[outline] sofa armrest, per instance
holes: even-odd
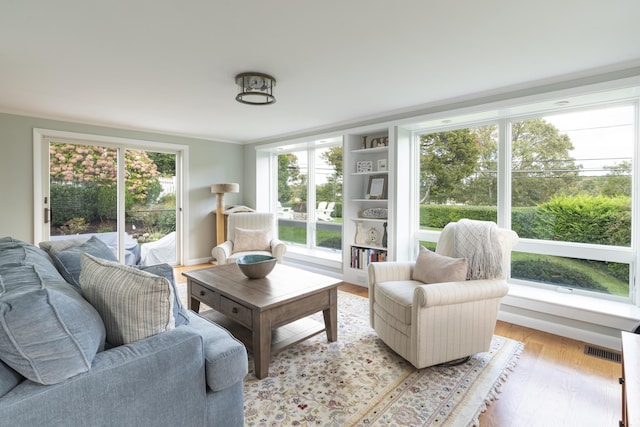
[[[200,336],[181,327],[139,341],[100,352],[95,356],[90,370],[57,384],[45,386],[26,380],[15,387],[0,399],[0,411],[3,419],[11,420],[11,426],[58,425],[72,426],[108,425],[205,425],[206,388],[204,370],[203,340]]]
[[[201,336],[204,342],[206,381],[209,388],[214,391],[219,391],[243,380],[248,372],[248,360],[245,346],[225,329],[216,324],[209,321],[192,311],[189,311],[189,323],[179,328],[185,328]]]
[[[285,243],[278,239],[272,239],[270,243],[271,251],[273,255],[276,259],[278,263],[281,263],[285,253],[286,253],[287,247]]]
[[[231,241],[226,241],[212,249],[212,255],[216,260],[218,265],[222,265],[227,264],[227,260],[232,254],[233,245]]]
[[[499,279],[493,279],[489,280],[480,280],[437,283],[419,286],[414,291],[413,302],[415,306],[428,307],[451,305],[497,298],[500,298],[506,295],[508,291],[508,285],[505,280]]]
[[[390,281],[394,281],[411,280],[412,273],[415,266],[415,262],[373,262],[369,264],[368,271],[368,279],[369,287],[371,290],[375,283]]]

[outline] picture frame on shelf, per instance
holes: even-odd
[[[373,162],[371,161],[357,161],[356,164],[356,172],[359,173],[368,172],[372,172],[373,170]]]
[[[377,161],[377,171],[387,171],[387,159],[380,159],[378,160]]]
[[[368,190],[368,194],[370,199],[387,199],[387,175],[373,175],[369,177]]]

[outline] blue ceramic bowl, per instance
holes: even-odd
[[[242,257],[241,257],[236,261],[240,269],[244,275],[251,279],[257,279],[266,277],[271,272],[275,266],[276,260],[274,257],[266,255],[247,255]]]

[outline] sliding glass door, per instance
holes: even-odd
[[[61,240],[82,237],[89,238],[94,236],[107,244],[119,260],[129,265],[151,265],[161,263],[177,264],[180,259],[179,244],[180,216],[178,184],[179,152],[162,152],[145,148],[113,144],[102,144],[98,142],[49,137],[42,140],[42,152],[47,150],[48,156],[42,158],[42,169],[47,171],[42,180],[42,188],[35,193],[40,195],[40,201],[36,200],[36,220],[38,211],[43,212],[42,223],[39,240]]]

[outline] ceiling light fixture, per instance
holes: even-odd
[[[239,92],[236,97],[237,102],[252,105],[269,105],[275,103],[276,99],[273,93],[273,88],[276,84],[276,80],[271,76],[263,73],[255,72],[246,72],[237,75],[235,79]]]

